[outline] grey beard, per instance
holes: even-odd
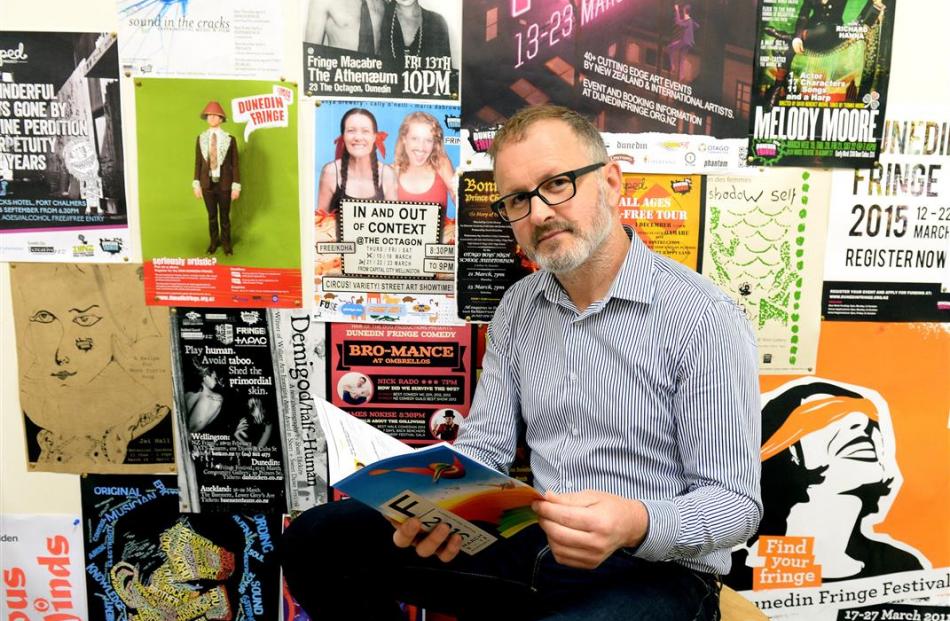
[[[559,224],[538,229],[533,236],[536,249],[537,238],[557,230],[565,230],[576,236],[578,242],[571,248],[557,253],[553,256],[536,252],[536,250],[526,251],[527,256],[540,265],[542,269],[557,275],[569,273],[583,265],[605,241],[611,232],[611,220],[604,193],[601,190],[598,194],[598,207],[589,236],[579,236],[573,227]]]

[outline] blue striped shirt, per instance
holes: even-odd
[[[651,251],[634,234],[625,260],[606,296],[580,313],[552,274],[543,270],[521,280],[506,292],[491,322],[482,373],[469,416],[462,422],[456,448],[506,473],[514,457],[519,433],[526,434],[536,488],[564,493],[592,489],[643,501],[649,514],[649,533],[633,554],[648,560],[672,560],[697,570],[726,575],[730,566],[730,548],[752,536],[761,518],[760,481],[760,405],[755,338],[740,308],[709,280],[683,266]]]

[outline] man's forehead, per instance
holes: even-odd
[[[544,119],[529,126],[519,139],[505,144],[497,153],[494,163],[494,173],[496,182],[500,189],[504,186],[528,184],[559,173],[586,162],[587,152],[577,135],[568,124],[557,119]]]

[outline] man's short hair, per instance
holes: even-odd
[[[519,142],[523,140],[528,129],[537,122],[547,120],[558,120],[567,124],[582,143],[587,147],[593,162],[606,162],[609,158],[599,130],[587,119],[575,111],[562,106],[545,104],[523,108],[507,120],[501,128],[496,132],[491,146],[487,152],[494,162],[501,149],[510,144]]]

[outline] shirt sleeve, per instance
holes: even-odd
[[[465,454],[499,471],[507,474],[515,456],[517,444],[523,426],[520,410],[520,394],[516,372],[516,365],[511,356],[510,295],[506,295],[502,300],[488,329],[487,341],[481,374],[468,417],[462,420],[454,447]]]
[[[672,499],[643,501],[649,514],[648,534],[633,554],[652,561],[697,557],[744,542],[755,532],[762,515],[759,454],[761,433],[760,400],[755,337],[740,308],[730,300],[719,300],[710,304],[690,335],[678,366],[677,391],[672,405],[677,428],[677,443],[687,483],[686,493]]]

